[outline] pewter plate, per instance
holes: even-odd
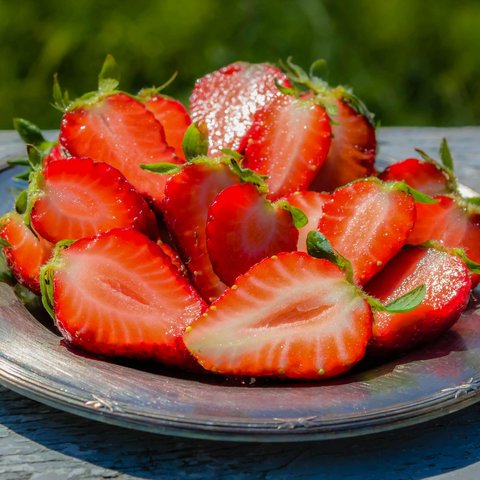
[[[391,363],[373,367],[363,364],[347,376],[327,383],[301,382],[292,383],[249,379],[225,379],[217,377],[195,377],[145,364],[119,364],[69,351],[48,319],[41,312],[31,313],[18,301],[10,286],[0,283],[0,383],[28,397],[74,414],[116,425],[163,434],[234,441],[302,441],[355,436],[414,424],[459,410],[479,400],[480,376],[480,322],[479,305],[474,301],[452,330],[433,344]],[[0,205],[3,212],[10,208],[15,187],[11,179],[12,169],[0,172]]]

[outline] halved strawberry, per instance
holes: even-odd
[[[297,250],[307,252],[306,241],[309,231],[316,230],[323,212],[323,206],[330,198],[330,194],[310,191],[298,191],[286,197],[286,199],[290,204],[303,212],[306,216],[308,220],[307,224],[299,229],[299,235],[297,245]]]
[[[331,191],[356,179],[369,176],[373,173],[376,153],[376,142],[375,127],[367,115],[354,109],[346,100],[337,97],[335,101],[337,109],[336,113],[332,115],[332,141],[326,160],[311,184],[310,189],[320,191]]]
[[[287,77],[276,67],[266,64],[251,64],[244,62],[236,62],[204,76],[197,80],[190,99],[190,109],[193,122],[205,122],[209,133],[209,155],[218,155],[221,149],[238,149],[241,139],[246,133],[252,122],[255,112],[275,97],[283,95],[277,87],[275,81],[283,85],[289,85]]]
[[[112,228],[132,227],[155,238],[157,231],[155,216],[145,201],[118,170],[103,162],[94,163],[90,158],[70,158],[53,161],[44,166],[42,173],[38,175],[35,182],[34,201],[31,213],[31,222],[34,229],[44,238],[54,243],[66,239],[77,239],[106,231]]]
[[[246,166],[259,173],[268,176],[267,182],[269,186],[269,198],[274,199],[287,195],[295,191],[307,189],[317,172],[325,161],[330,145],[332,132],[327,112],[317,103],[311,99],[297,98],[291,95],[285,95],[273,100],[255,114],[252,125],[243,139],[240,146],[240,151],[244,152]]]
[[[225,285],[214,272],[211,263],[207,250],[205,229],[207,221],[208,209],[216,197],[224,188],[240,182],[239,178],[220,159],[216,160],[205,158],[203,162],[187,164],[167,181],[165,189],[164,216],[168,228],[183,261],[191,273],[193,283],[201,294],[207,301],[211,301],[219,296],[225,290]]]
[[[432,196],[451,193],[449,178],[445,171],[434,163],[421,160],[414,158],[409,158],[388,166],[378,177],[384,181],[404,181],[409,185],[417,190]]]
[[[21,215],[15,212],[11,212],[0,218],[0,238],[4,241],[0,244],[4,244],[2,250],[8,265],[17,281],[28,288],[36,294],[40,294],[40,285],[39,280],[40,268],[49,258],[51,254],[53,246],[46,240],[35,235],[30,228],[26,226]]]
[[[166,141],[168,145],[174,148],[176,156],[182,161],[185,161],[185,156],[182,147],[182,141],[185,133],[188,127],[191,123],[191,119],[187,111],[181,102],[165,95],[156,94],[149,97],[144,102],[147,109],[153,113],[155,117],[162,125],[164,129]]]
[[[43,280],[43,293],[47,307],[53,310],[57,325],[69,344],[96,354],[158,360],[169,365],[190,368],[195,364],[182,342],[183,330],[205,309],[205,304],[185,278],[179,275],[159,246],[137,231],[122,229],[115,229],[94,237],[84,238],[57,252],[55,258],[42,270]]]
[[[416,245],[432,240],[436,240],[448,248],[463,248],[467,256],[475,262],[480,263],[480,214],[475,206],[469,205],[464,201],[445,196],[436,196],[437,204],[417,204],[417,217],[414,228],[408,238],[408,243]],[[476,286],[480,278],[476,273],[472,278],[473,286]]]
[[[180,258],[178,252],[171,246],[167,243],[159,241],[157,243],[163,252],[164,254],[168,256],[172,264],[176,269],[178,273],[187,278],[189,278],[188,271],[186,267]]]
[[[185,331],[184,343],[204,368],[216,372],[235,375],[270,376],[284,376],[294,378],[324,378],[343,373],[363,357],[371,332],[372,315],[370,307],[355,287],[347,281],[343,272],[327,260],[313,258],[302,252],[280,254],[263,260],[237,279],[236,284],[210,306],[208,310]]]
[[[208,219],[206,227],[206,233],[208,253],[215,272],[225,284],[232,285],[240,274],[244,273],[253,265],[266,257],[282,252],[295,251],[299,232],[295,227],[291,214],[282,207],[282,202],[272,203],[266,199],[265,194],[261,194],[254,185],[246,183],[228,187],[218,194],[208,211]]]
[[[385,303],[390,302],[421,284],[425,285],[426,293],[422,303],[411,311],[402,313],[374,312],[373,334],[369,347],[372,353],[384,355],[401,352],[431,341],[452,326],[458,319],[468,303],[471,284],[467,267],[461,259],[445,252],[430,248],[413,247],[402,250],[375,276],[364,286],[367,292]]]
[[[79,106],[74,105],[62,118],[60,134],[60,143],[74,156],[91,158],[95,161],[107,163],[118,169],[139,192],[153,202],[156,209],[161,209],[166,176],[157,176],[140,168],[141,164],[168,162],[180,164],[181,160],[175,154],[173,148],[166,143],[163,127],[154,116],[141,102],[123,93],[110,93],[96,96],[95,100],[80,101]]]
[[[363,284],[382,268],[386,262],[396,254],[406,242],[408,236],[412,230],[415,220],[415,202],[412,196],[397,189],[396,184],[383,184],[378,180],[372,179],[358,181],[338,189],[332,195],[331,200],[324,205],[323,212],[318,228],[332,244],[333,248],[350,261],[353,268],[354,278],[357,283]]]

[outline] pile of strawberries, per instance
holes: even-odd
[[[151,87],[133,95],[119,91],[115,62],[108,57],[100,74],[98,90],[71,101],[55,81],[55,103],[63,111],[58,142],[46,142],[38,128],[18,118],[15,126],[27,144],[28,159],[17,162],[28,166],[28,187],[18,196],[14,210],[0,219],[0,241],[5,259],[15,279],[40,297],[65,339],[71,346],[105,356],[155,360],[177,368],[237,375],[322,379],[345,372],[366,355],[396,355],[435,338],[457,321],[480,277],[480,201],[461,197],[453,172],[453,162],[446,142],[442,143],[439,164],[419,150],[421,159],[409,159],[393,165],[377,176],[375,171],[376,139],[372,115],[351,91],[341,86],[333,88],[315,75],[315,63],[308,74],[288,60],[282,69],[266,64],[235,63],[198,79],[192,92],[189,113],[182,104]]]

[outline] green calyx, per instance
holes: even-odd
[[[307,238],[307,248],[308,254],[314,257],[326,259],[334,264],[342,270],[345,274],[348,282],[354,284],[353,277],[353,270],[350,261],[344,257],[332,247],[329,241],[323,234],[318,231],[309,231]],[[371,308],[377,311],[384,311],[390,313],[408,312],[414,309],[421,304],[425,295],[425,285],[420,285],[404,295],[385,305],[375,298],[368,295],[357,287],[360,294],[369,304]]]
[[[347,102],[356,112],[364,116],[372,126],[375,126],[374,115],[370,112],[366,106],[353,92],[351,88],[340,85],[333,88],[324,79],[317,76],[317,72],[326,73],[327,69],[326,61],[322,59],[313,62],[307,74],[301,67],[293,63],[290,56],[285,62],[281,61],[279,63],[280,67],[286,74],[293,85],[292,87],[285,87],[277,84],[277,86],[283,93],[299,97],[304,91],[314,93],[314,100],[322,106],[326,111],[333,124],[337,113],[337,99]]]
[[[387,185],[393,190],[400,191],[408,194],[412,196],[416,203],[433,204],[438,203],[438,200],[433,198],[428,195],[413,188],[409,186],[406,182],[402,181],[396,182],[386,182],[385,185]]]
[[[54,305],[54,277],[55,271],[62,267],[62,254],[63,250],[72,244],[75,240],[64,240],[57,243],[54,249],[51,259],[44,265],[40,268],[40,283],[42,303],[45,309],[55,322]]]
[[[143,100],[148,99],[154,96],[159,94],[174,82],[179,72],[174,72],[170,78],[164,83],[157,87],[143,88],[138,92],[138,96],[139,100]]]
[[[285,199],[282,199],[275,202],[275,205],[289,212],[292,218],[293,225],[298,229],[304,227],[308,222],[308,218],[303,211],[292,205]]]

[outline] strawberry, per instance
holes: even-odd
[[[363,357],[371,332],[372,315],[370,307],[355,287],[348,282],[340,269],[326,260],[313,258],[302,252],[280,254],[263,260],[237,279],[235,286],[229,289],[209,307],[207,311],[187,328],[184,338],[185,345],[207,370],[230,375],[281,376],[295,378],[326,378],[344,372]]]
[[[434,240],[439,242],[448,248],[464,248],[467,257],[475,262],[480,263],[480,213],[477,207],[459,199],[443,196],[436,196],[437,204],[417,204],[417,219],[413,230],[408,237],[408,243],[415,245]],[[480,279],[479,275],[475,274],[471,277],[473,286],[477,285]]]
[[[375,128],[370,117],[361,110],[356,110],[346,99],[336,97],[335,102],[337,108],[336,113],[331,115],[332,119],[332,140],[326,161],[318,172],[310,187],[312,190],[323,191],[331,191],[356,179],[369,176],[374,172],[374,165],[376,153],[376,141]]]
[[[297,244],[297,250],[307,252],[306,241],[309,231],[317,229],[323,210],[324,204],[329,200],[330,196],[328,193],[322,193],[310,191],[298,191],[286,197],[288,203],[302,211],[306,216],[308,220],[307,224],[299,229],[299,236]]]
[[[218,194],[225,188],[240,182],[239,178],[224,164],[219,160],[209,159],[205,157],[202,162],[198,159],[196,163],[186,164],[180,171],[172,176],[166,183],[164,205],[164,218],[181,258],[191,273],[193,282],[200,293],[207,301],[211,301],[219,296],[225,290],[225,285],[214,272],[207,251],[205,228],[207,223],[208,209]]]
[[[390,260],[382,270],[365,285],[365,290],[383,302],[390,302],[407,291],[421,284],[425,284],[426,294],[421,304],[411,311],[399,313],[374,312],[373,334],[370,344],[371,353],[384,355],[406,351],[418,345],[430,342],[453,325],[458,319],[468,303],[471,284],[467,268],[462,260],[445,252],[430,248],[414,247],[403,250]]]
[[[384,264],[398,252],[406,242],[415,222],[415,202],[412,196],[400,190],[400,184],[383,184],[377,179],[364,179],[338,189],[332,194],[331,200],[326,203],[323,208],[323,214],[319,223],[318,230],[324,234],[335,249],[352,263],[355,281],[362,285],[382,268]]]
[[[183,332],[192,320],[202,313],[205,304],[185,278],[179,275],[159,246],[137,231],[126,229],[114,229],[96,236],[84,238],[58,251],[53,260],[42,269],[42,291],[46,307],[54,316],[58,327],[69,345],[97,354],[116,357],[122,356],[143,359],[154,359],[173,366],[191,368],[194,364],[182,341]]]
[[[164,95],[157,94],[149,96],[144,102],[147,109],[153,113],[156,119],[160,122],[164,129],[166,141],[168,145],[174,148],[177,157],[184,162],[185,158],[182,146],[182,141],[186,131],[191,122],[190,116],[182,103]]]
[[[168,256],[172,264],[180,274],[188,279],[189,277],[187,268],[181,260],[179,255],[174,248],[167,243],[163,242],[156,242],[166,256]]]
[[[62,150],[62,149],[59,143],[55,143],[49,151],[45,156],[43,160],[43,165],[45,166],[54,161],[63,159],[67,158]]]
[[[21,215],[15,212],[11,212],[3,216],[0,220],[0,242],[7,263],[17,281],[29,289],[36,294],[40,294],[40,285],[39,280],[40,268],[49,258],[51,254],[53,246],[49,242],[42,238],[36,236],[28,226],[26,226]]]
[[[252,123],[255,112],[276,97],[283,95],[274,83],[289,85],[287,77],[276,67],[266,64],[251,64],[243,62],[237,62],[224,67],[197,80],[190,99],[190,109],[193,122],[205,122],[209,133],[210,148],[209,155],[216,155],[223,149],[237,150],[243,137]]]
[[[384,181],[404,181],[409,185],[417,190],[432,196],[451,193],[449,182],[449,178],[445,171],[440,168],[433,162],[428,162],[414,158],[409,158],[388,166],[378,177]]]
[[[317,172],[325,161],[331,140],[331,129],[329,119],[324,109],[312,99],[305,99],[297,98],[291,95],[285,95],[273,100],[255,114],[252,125],[241,142],[240,151],[244,152],[246,166],[259,173],[268,176],[269,198],[274,199],[287,195],[295,191],[307,189]]]
[[[34,181],[33,204],[31,211],[31,225],[44,238],[54,243],[64,239],[76,239],[97,234],[112,228],[131,227],[155,237],[157,229],[155,217],[145,201],[118,170],[103,162],[94,163],[92,159],[72,157],[68,159],[61,159],[47,163]]]
[[[264,258],[278,253],[296,250],[298,231],[295,227],[292,216],[284,207],[284,202],[271,203],[253,184],[245,183],[228,187],[218,194],[208,211],[208,219],[206,227],[207,249],[214,271],[225,284],[232,285],[238,276],[246,272],[250,267]]]
[[[332,139],[326,160],[311,183],[310,190],[323,191],[332,191],[336,188],[357,179],[371,175],[374,171],[374,164],[376,152],[376,138],[373,117],[361,100],[353,94],[351,90],[343,86],[331,87],[322,79],[313,74],[316,68],[325,63],[321,60],[313,63],[308,74],[288,59],[286,63],[282,65],[293,85],[293,91],[304,98],[313,99],[326,108],[332,121]]]

